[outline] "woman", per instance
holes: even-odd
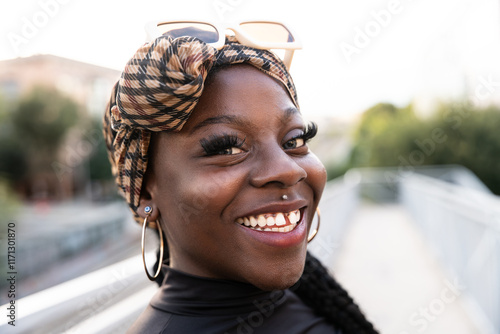
[[[316,125],[305,126],[300,114],[294,84],[284,64],[271,52],[242,45],[231,36],[219,50],[193,37],[174,37],[164,35],[143,46],[128,63],[112,94],[105,120],[105,135],[116,180],[138,222],[157,229],[162,242],[161,265],[156,272],[160,290],[128,333],[376,333],[347,294],[312,255],[307,253],[308,234],[326,181],[326,173],[322,163],[308,150],[307,143],[316,133]]]

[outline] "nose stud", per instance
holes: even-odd
[[[287,200],[288,198],[288,196],[286,195],[282,195],[281,198],[283,200]]]

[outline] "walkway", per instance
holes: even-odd
[[[435,260],[409,215],[402,206],[394,204],[377,205],[373,204],[361,204],[349,225],[338,253],[338,258],[333,266],[335,275],[362,307],[364,311],[380,331],[385,334],[411,334],[415,333],[438,334],[446,333],[461,334],[475,334],[479,332],[471,321],[463,306],[464,291],[460,283],[442,271],[439,263]]]
[[[463,290],[461,284],[444,273],[440,264],[435,260],[410,217],[402,206],[394,204],[379,205],[362,203],[356,208],[356,200],[349,200],[349,192],[341,192],[333,197],[326,196],[322,206],[322,225],[317,238],[310,244],[310,248],[327,265],[360,305],[369,318],[383,334],[451,333],[456,334],[479,334],[463,305],[467,290]],[[75,297],[69,297],[69,303],[58,302],[51,289],[29,297],[20,303],[24,303],[23,312],[28,312],[30,307],[40,305],[48,312],[25,319],[19,319],[19,324],[31,328],[38,328],[40,333],[61,333],[68,329],[72,333],[123,333],[139,314],[156,289],[146,278],[142,269],[140,256],[116,265],[121,267],[110,266],[100,271],[67,283],[56,289],[64,294],[71,290]],[[1,333],[33,333],[33,330],[19,328],[0,328]],[[343,216],[339,207],[351,206],[355,213],[353,217]],[[101,282],[102,287],[89,287],[86,293],[80,280],[90,283]],[[139,239],[125,242],[134,249],[139,249]],[[346,226],[345,235],[341,232],[343,228],[341,222]],[[116,240],[118,244],[123,245],[123,240]],[[90,315],[89,320],[82,321]]]

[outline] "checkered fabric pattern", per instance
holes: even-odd
[[[180,131],[195,107],[203,91],[205,79],[212,68],[229,64],[248,63],[281,82],[288,91],[295,105],[299,108],[295,86],[283,62],[271,52],[242,45],[233,37],[228,36],[224,47],[218,50],[193,37],[181,37],[173,39],[168,36],[162,36],[141,47],[127,64],[119,80],[114,87],[104,117],[104,134],[114,177],[120,191],[128,203],[137,222],[142,223],[137,211],[142,185],[148,162],[148,149],[152,132],[167,131]],[[150,222],[150,227],[155,228],[156,222]]]

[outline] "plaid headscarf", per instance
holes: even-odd
[[[142,221],[137,212],[142,184],[148,161],[148,150],[152,132],[169,131],[180,131],[195,107],[203,91],[205,80],[210,70],[218,66],[243,63],[249,64],[281,82],[287,90],[295,105],[299,108],[294,84],[283,62],[271,52],[242,45],[233,37],[227,37],[223,48],[218,50],[193,37],[180,37],[174,39],[168,36],[162,36],[142,46],[128,62],[119,80],[114,87],[104,117],[104,134],[113,173],[120,191],[127,201],[138,223]],[[156,228],[156,222],[149,222],[150,227]]]

